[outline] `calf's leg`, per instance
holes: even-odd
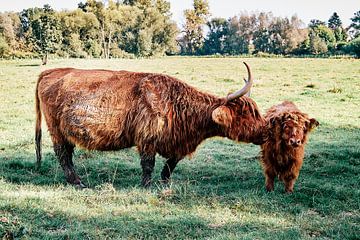
[[[284,180],[285,192],[288,193],[292,193],[294,188],[294,185],[296,181],[297,177],[296,175],[291,175],[287,176]]]
[[[276,175],[273,169],[271,168],[267,168],[264,173],[265,173],[265,183],[266,187],[265,185],[267,191],[270,192],[274,190],[274,180]]]

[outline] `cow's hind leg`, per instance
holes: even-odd
[[[168,183],[170,179],[170,177],[177,164],[180,161],[176,158],[169,158],[166,162],[163,169],[161,173],[161,178],[164,183]]]
[[[155,153],[148,153],[142,152],[140,153],[142,170],[143,171],[142,178],[142,183],[141,181],[142,186],[147,187],[149,187],[151,183],[151,176],[154,168],[155,162]]]
[[[79,177],[76,173],[74,169],[74,165],[72,159],[73,152],[75,147],[71,144],[67,142],[62,142],[64,143],[54,143],[54,149],[55,153],[59,160],[61,166],[64,172],[67,182],[76,186],[82,188],[86,187],[81,181]]]

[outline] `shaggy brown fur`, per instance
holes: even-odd
[[[123,71],[93,70],[82,70],[69,68],[46,70],[39,77],[36,92],[36,149],[38,165],[40,167],[41,155],[40,143],[41,137],[41,111],[44,115],[54,146],[54,150],[61,164],[68,182],[77,185],[83,185],[75,172],[72,160],[73,148],[77,146],[91,150],[116,150],[130,147],[136,145],[140,153],[143,174],[142,185],[149,185],[155,162],[156,152],[168,159],[161,174],[163,180],[167,181],[178,162],[185,156],[194,152],[196,148],[204,139],[215,136],[226,137],[236,141],[250,142],[260,144],[262,140],[261,129],[265,122],[253,100],[245,96],[231,101],[201,92],[177,79],[166,75]]]
[[[310,119],[307,114],[302,113],[292,102],[286,101],[281,104],[271,107],[266,113],[265,117],[267,124],[266,139],[265,143],[261,145],[262,153],[261,160],[266,180],[266,191],[273,191],[274,187],[274,180],[276,176],[282,181],[284,182],[286,192],[292,192],[295,182],[298,177],[303,161],[304,155],[304,148],[308,138],[308,133],[320,124],[313,118]]]

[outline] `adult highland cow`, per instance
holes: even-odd
[[[227,137],[233,140],[261,144],[261,129],[264,125],[264,121],[254,101],[244,95],[249,91],[253,81],[249,67],[245,62],[248,72],[248,80],[245,86],[238,91],[225,97],[221,98],[201,92],[181,81],[172,77],[160,74],[102,70],[83,70],[68,68],[61,68],[44,71],[39,77],[36,90],[36,143],[37,163],[40,167],[41,157],[41,111],[44,116],[51,136],[55,153],[59,160],[68,182],[75,185],[84,186],[75,171],[72,159],[73,150],[75,146],[91,150],[116,150],[130,147],[136,145],[139,151],[143,173],[142,180],[142,186],[149,186],[155,162],[155,154],[159,154],[167,159],[161,174],[162,180],[167,181],[178,162],[187,155],[194,152],[196,148],[204,139],[215,136]]]
[[[319,125],[318,121],[313,118],[309,118],[307,114],[302,113],[292,102],[286,101],[281,104],[271,107],[266,113],[265,117],[267,124],[267,128],[265,132],[265,143],[261,144],[262,153],[261,160],[265,176],[266,191],[274,191],[274,179],[277,177],[284,182],[286,192],[293,192],[295,182],[299,175],[299,172],[302,166],[304,155],[304,150],[309,134],[315,127]]]

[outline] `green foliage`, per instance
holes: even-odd
[[[89,188],[80,190],[66,184],[61,167],[54,155],[49,134],[44,124],[43,131],[43,164],[39,172],[34,169],[34,91],[37,77],[42,70],[36,60],[0,61],[0,97],[2,101],[0,115],[0,237],[11,236],[15,239],[358,239],[360,228],[360,192],[359,188],[360,144],[359,107],[360,103],[359,78],[360,61],[342,59],[248,58],[248,62],[257,78],[252,90],[252,96],[263,113],[271,106],[287,99],[295,102],[301,110],[318,119],[321,125],[311,134],[305,153],[304,163],[293,194],[286,194],[278,180],[274,192],[268,194],[264,188],[264,178],[258,159],[259,147],[251,144],[238,144],[222,138],[211,139],[200,145],[192,158],[182,160],[174,171],[172,182],[167,186],[159,182],[163,159],[157,158],[153,186],[149,189],[140,188],[141,170],[138,153],[134,148],[113,152],[102,152],[77,150],[74,155],[75,168]],[[242,63],[243,58],[212,58],[168,57],[155,59],[111,59],[107,60],[79,59],[52,60],[46,68],[67,67],[102,69],[123,69],[134,71],[166,73],[177,77],[201,90],[221,96],[239,88],[246,73]]]
[[[310,34],[309,49],[310,53],[315,54],[323,54],[327,52],[328,50],[328,46],[324,39],[322,39],[319,35],[314,32]]]
[[[312,19],[309,24],[309,28],[310,28],[312,29],[317,27],[321,25],[325,25],[325,22],[322,21],[317,19]]]
[[[354,38],[358,37],[359,35],[360,37],[360,10],[358,11],[357,11],[351,19],[351,21],[352,21],[350,26],[350,30],[349,30],[351,34],[353,37]]]
[[[344,52],[338,44],[348,41],[347,28],[342,28],[339,16],[335,13],[330,17],[327,28],[324,22],[315,19],[311,21],[308,28],[304,28],[302,21],[296,15],[290,18],[276,17],[270,12],[250,13],[244,12],[228,19],[215,18],[209,20],[210,13],[208,0],[194,0],[192,9],[184,10],[185,20],[183,30],[180,36],[176,23],[171,20],[170,2],[166,0],[109,0],[105,1],[95,0],[86,0],[78,4],[78,9],[71,11],[61,11],[55,12],[48,4],[41,8],[33,8],[25,9],[19,13],[0,13],[0,33],[4,39],[2,45],[3,52],[2,57],[9,58],[43,57],[45,63],[48,54],[64,57],[94,58],[129,57],[147,57],[179,54],[179,49],[182,54],[197,55],[219,54],[224,55],[233,55],[257,53],[273,55],[306,54],[340,54]],[[360,11],[355,13],[348,31],[350,38],[358,37],[360,22]],[[204,28],[205,24],[210,29],[204,37]]]
[[[227,41],[228,34],[229,28],[227,20],[223,18],[213,18],[207,24],[209,28],[209,32],[204,43],[204,50],[205,54],[224,54],[225,52],[226,45],[225,41]]]
[[[0,14],[0,31],[11,51],[35,52],[44,56],[45,61],[48,53],[64,57],[101,57],[106,58],[124,56],[160,56],[166,54],[173,54],[177,52],[176,38],[178,31],[176,24],[171,20],[170,3],[165,0],[158,0],[154,1],[146,0],[120,2],[111,0],[105,2],[96,0],[88,0],[84,3],[79,3],[77,10],[55,12],[48,4],[41,8],[32,8],[26,9],[19,13],[10,14],[8,13]]]
[[[267,28],[263,28],[258,30],[254,33],[254,40],[253,42],[256,52],[271,52],[270,49],[270,33]]]
[[[0,13],[0,33],[4,38],[10,50],[14,51],[21,50],[23,42],[21,41],[24,40],[20,38],[21,32],[21,24],[19,16],[15,13],[7,12],[5,13]]]
[[[99,35],[99,23],[96,17],[93,13],[89,12],[85,12],[79,9],[68,12],[60,12],[59,16],[61,23],[61,29],[63,41],[62,42],[62,50],[72,57],[83,57],[90,56],[99,57],[101,53],[101,47],[95,48],[99,45],[98,41]]]
[[[94,58],[98,58],[102,55],[101,54],[102,49],[100,44],[97,40],[91,39],[87,39],[84,44],[85,50],[89,56],[96,57]]]
[[[169,5],[168,1],[159,0],[155,2],[147,1],[126,2],[125,5],[117,4],[110,0],[107,8],[101,2],[91,1],[87,1],[86,11],[94,14],[99,22],[99,38],[102,49],[102,55],[105,59],[119,54],[111,53],[112,48],[119,53],[118,48],[130,54],[138,56],[146,56],[162,55],[173,52],[176,44],[175,40],[177,33],[177,26],[170,20]],[[114,43],[118,46],[115,48],[112,47]]]
[[[347,37],[347,35],[346,30],[341,27],[336,28],[335,30],[333,30],[336,41],[337,42],[339,42],[346,41]]]
[[[228,54],[232,55],[245,54],[249,53],[250,42],[251,36],[253,32],[252,26],[254,20],[254,16],[248,16],[242,13],[238,18],[234,17],[228,20],[228,34],[226,37],[224,51]]]
[[[209,4],[207,0],[194,0],[193,5],[193,9],[188,9],[184,11],[185,19],[186,22],[184,26],[184,35],[180,42],[180,44],[183,53],[188,54],[199,54],[203,46],[204,41],[203,30],[203,26],[207,21],[209,14],[210,14],[209,9]]]
[[[10,49],[5,39],[1,34],[0,37],[0,57],[2,57],[0,58],[7,57],[9,50]]]
[[[359,59],[360,57],[360,36],[356,38],[351,41],[348,45],[348,49],[350,53],[355,54]]]
[[[43,55],[43,64],[47,64],[47,57],[49,53],[54,53],[61,48],[62,35],[60,29],[60,25],[55,12],[49,5],[44,5],[43,9],[39,13],[37,17],[33,19],[30,26],[31,30],[32,38],[34,44],[34,48],[38,53]]]
[[[340,18],[336,12],[335,11],[328,21],[328,27],[333,31],[336,41],[337,42],[346,41],[347,35],[345,30],[342,26],[342,22],[340,19]]]
[[[334,45],[336,41],[334,33],[331,30],[331,29],[324,25],[318,25],[318,26],[312,29],[312,30],[314,33],[316,35],[324,41],[328,46],[330,45]]]
[[[213,54],[215,53],[237,55],[235,54],[248,54],[252,48],[255,54],[258,52],[268,53],[277,55],[293,53],[306,38],[307,32],[306,30],[301,29],[302,21],[295,16],[290,19],[278,17],[273,17],[271,13],[265,13],[247,15],[247,13],[243,13],[226,21],[225,19],[214,19],[208,22],[209,32],[206,38],[204,49],[204,54]]]
[[[314,27],[310,28],[309,35],[309,50],[308,48],[309,53],[314,54],[323,54],[328,52],[329,51],[333,51],[335,50],[336,42],[335,36],[332,30],[326,26],[321,24],[319,25],[315,25]]]
[[[341,28],[342,26],[342,22],[340,18],[336,12],[334,12],[332,16],[329,18],[328,23],[328,27],[333,30],[338,29],[336,28]]]

